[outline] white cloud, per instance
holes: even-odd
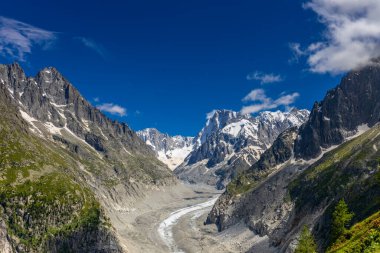
[[[266,95],[264,90],[262,89],[254,89],[241,100],[245,102],[252,101],[254,101],[267,102],[269,99]]]
[[[291,94],[282,94],[278,99],[274,100],[266,95],[264,90],[262,89],[257,89],[253,90],[246,96],[241,100],[244,102],[257,102],[251,105],[245,106],[241,109],[241,113],[244,114],[256,113],[265,110],[273,109],[277,108],[281,106],[285,106],[287,108],[292,104],[293,104],[298,97],[299,97],[299,93],[296,92]]]
[[[283,77],[280,75],[274,74],[272,73],[268,74],[257,71],[254,72],[249,74],[246,76],[247,80],[253,80],[260,81],[261,84],[263,84],[279,82],[283,81]]]
[[[107,112],[111,114],[121,116],[121,117],[126,116],[127,112],[126,108],[120,106],[112,103],[105,103],[95,106],[100,110],[104,112]]]
[[[101,100],[97,97],[96,96],[93,100],[95,101],[93,102],[99,102]]]
[[[96,42],[91,39],[83,37],[76,37],[75,39],[79,40],[84,45],[89,48],[93,50],[97,53],[102,57],[104,58],[106,54],[103,46]]]
[[[308,55],[307,61],[312,72],[321,73],[332,73],[334,74],[348,71],[356,68],[368,63],[373,58],[380,56],[380,0],[312,0],[304,5],[305,9],[310,9],[317,13],[319,17],[319,21],[326,26],[326,30],[321,41],[315,42],[309,45],[302,51],[298,46],[299,52],[303,52]]]
[[[25,61],[25,56],[31,53],[33,46],[37,45],[42,47],[42,49],[47,49],[56,39],[56,34],[53,32],[41,29],[33,26],[13,19],[7,18],[0,16],[0,54],[6,57],[10,57],[17,60],[21,61]]]

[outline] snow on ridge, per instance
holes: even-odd
[[[165,164],[172,170],[173,170],[182,163],[189,154],[193,149],[194,143],[193,144],[194,137],[185,137],[180,135],[172,136],[160,132],[154,128],[149,128],[142,130],[138,131],[137,134],[143,141],[155,151],[157,158]]]
[[[39,134],[37,135],[42,135],[42,133],[39,129],[39,128],[35,126],[34,122],[38,121],[37,120],[29,115],[29,114],[24,111],[20,109],[20,113],[23,119],[29,123],[30,127],[29,129],[34,133]]]

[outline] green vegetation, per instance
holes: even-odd
[[[334,211],[332,215],[331,236],[331,241],[334,241],[339,237],[345,232],[347,227],[352,219],[354,215],[354,214],[350,212],[346,203],[343,199],[341,199],[336,206]]]
[[[245,174],[247,173],[242,173],[238,175],[237,178],[230,182],[227,186],[227,192],[230,194],[235,195],[242,194],[249,191],[251,189],[256,185],[257,185],[258,181],[253,179],[253,177],[249,177]]]
[[[20,122],[13,122],[16,124],[10,124],[6,121],[0,121],[0,215],[7,225],[7,231],[13,244],[21,246],[25,251],[44,252],[47,243],[56,237],[65,238],[79,231],[95,231],[99,229],[99,225],[105,225],[100,206],[92,193],[75,179],[74,169],[77,165],[75,160],[64,150],[29,134],[19,127]]]
[[[321,160],[304,171],[297,179],[290,183],[288,187],[292,200],[296,202],[296,207],[300,209],[308,207],[316,206],[325,201],[332,201],[333,199],[345,197],[347,202],[358,217],[360,219],[372,214],[380,208],[380,189],[379,170],[380,150],[373,148],[375,146],[380,144],[380,126],[375,126],[367,132],[356,138],[343,144],[336,149],[326,154]]]
[[[314,239],[312,234],[307,226],[304,226],[302,230],[298,245],[294,252],[295,253],[317,253],[317,247]]]
[[[348,230],[345,231],[335,242],[327,251],[327,253],[371,253],[380,252],[380,212],[378,212],[364,220],[356,224]]]
[[[4,187],[0,192],[0,204],[8,218],[6,219],[9,234],[18,238],[25,246],[36,249],[40,247],[49,236],[56,235],[68,234],[80,228],[87,227],[96,228],[100,222],[100,209],[99,205],[89,193],[74,182],[67,176],[57,172],[53,172],[42,176],[34,181],[26,180],[25,183],[12,186]]]
[[[378,148],[380,145],[380,126],[375,126],[363,134],[343,144],[334,150],[327,153],[318,162],[307,169],[295,180],[288,187],[292,201],[295,201],[296,207],[296,215],[301,215],[322,205],[330,203],[337,203],[333,200],[344,198],[345,202],[341,200],[336,206],[328,205],[324,215],[327,221],[331,221],[331,224],[325,224],[330,227],[323,238],[326,242],[325,247],[329,238],[331,242],[335,242],[333,248],[341,241],[351,240],[350,234],[346,229],[354,215],[350,211],[355,212],[354,221],[363,220],[380,210],[380,173],[379,169],[380,153]],[[331,251],[334,252],[365,252],[363,251]],[[349,212],[347,205],[351,208]]]

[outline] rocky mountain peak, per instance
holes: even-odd
[[[149,128],[138,131],[137,134],[147,145],[151,147],[156,154],[157,157],[171,169],[174,170],[177,166],[181,164],[187,156],[193,149],[194,143],[194,137],[186,137],[178,135],[174,136],[170,136],[169,134],[163,133],[154,128]]]
[[[270,147],[279,134],[290,127],[299,126],[305,122],[308,118],[309,114],[308,110],[302,110],[294,109],[289,112],[262,112],[258,116],[254,117],[229,110],[216,110],[210,113],[204,128],[199,133],[195,139],[195,144],[194,149],[185,160],[175,171],[178,176],[184,180],[192,182],[200,182],[215,185],[221,188],[238,172],[248,169],[252,164],[258,160],[260,156],[266,149]]]
[[[200,145],[206,141],[210,134],[211,134],[219,129],[221,129],[231,122],[239,118],[250,118],[250,116],[248,115],[242,115],[238,112],[236,112],[231,110],[227,110],[223,109],[225,110],[215,110],[209,113],[207,119],[207,121],[204,128],[201,130],[196,138],[197,145]]]
[[[34,131],[43,133],[48,132],[50,137],[54,135],[59,134],[62,130],[69,131],[95,149],[101,151],[106,152],[105,145],[112,138],[118,138],[112,145],[115,146],[119,145],[120,149],[129,152],[136,152],[154,156],[153,151],[141,141],[131,129],[126,124],[111,120],[96,108],[91,105],[79,92],[56,68],[52,67],[45,68],[37,73],[36,77],[27,77],[19,64],[15,63],[10,65],[0,65],[0,83],[6,87],[13,99],[13,103],[20,108],[26,118],[31,124]],[[41,132],[41,123],[44,126]],[[34,120],[40,123],[34,124]]]
[[[350,72],[342,78],[341,83],[335,88],[327,92],[325,98],[320,102],[314,103],[309,120],[300,129],[299,137],[296,141],[295,150],[297,157],[307,159],[317,157],[321,152],[322,148],[327,148],[331,146],[341,144],[347,137],[356,133],[357,129],[360,125],[367,125],[371,127],[380,120],[380,104],[379,100],[380,92],[380,65],[374,61],[372,64]]]

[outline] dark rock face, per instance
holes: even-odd
[[[348,73],[342,80],[339,86],[327,92],[324,100],[319,103],[315,103],[311,112],[309,120],[300,129],[299,137],[296,142],[295,151],[297,157],[308,159],[316,157],[320,154],[321,148],[325,148],[342,143],[346,137],[353,134],[359,125],[366,124],[371,127],[380,120],[380,65],[379,61],[375,61],[371,64],[361,69]]]
[[[104,229],[92,230],[94,229],[83,229],[85,230],[78,231],[72,234],[68,237],[66,236],[56,237],[52,239],[47,242],[45,247],[48,252],[56,253],[63,252],[73,252],[96,253],[119,253],[123,252],[122,248],[118,244],[118,243],[115,239],[114,235],[110,232]]]
[[[298,127],[293,127],[286,130],[278,136],[278,137],[274,142],[270,148],[263,153],[258,161],[250,168],[248,172],[256,170],[263,171],[275,168],[274,167],[287,161],[292,157],[294,145],[295,137],[298,131]]]
[[[137,136],[126,124],[113,121],[108,118],[102,113],[83,98],[75,87],[68,81],[54,68],[46,68],[38,73],[36,77],[27,77],[19,65],[15,63],[10,65],[0,65],[0,82],[7,87],[18,105],[31,116],[42,122],[50,122],[55,126],[59,128],[66,127],[75,134],[99,151],[105,152],[107,148],[100,143],[108,139],[111,144],[121,149],[123,145],[128,151],[150,156],[154,156],[154,152],[141,141]],[[93,135],[89,135],[90,130],[92,132],[98,132],[97,137]]]
[[[281,134],[278,137],[271,147],[264,152],[256,163],[244,172],[244,179],[249,178],[250,182],[249,184],[256,184],[266,178],[270,174],[279,169],[276,166],[284,163],[290,159],[293,155],[294,141],[297,135],[298,127],[293,127],[286,130]],[[261,205],[253,205],[250,203],[254,203],[254,197],[249,197],[248,199],[236,197],[231,191],[231,185],[228,185],[227,191],[223,193],[209,214],[206,223],[213,223],[217,225],[220,231],[236,223],[243,217],[247,217],[251,215],[252,210],[254,208],[257,216],[260,212]],[[277,186],[281,184],[277,182],[269,187],[263,185],[260,189],[260,198],[255,197],[262,202],[266,202],[268,206],[272,205],[280,191],[283,196],[284,194],[284,188],[276,189],[273,185]],[[296,168],[292,166],[288,171],[280,174],[275,177],[276,182],[280,180],[283,185],[285,180],[287,183],[289,179],[289,175],[294,175]],[[232,182],[236,185],[234,191],[240,187],[244,187],[242,179],[238,177]],[[261,236],[266,234],[258,228],[264,223],[257,223],[255,229]],[[243,197],[247,197],[254,194],[252,193],[248,193]],[[270,195],[270,199],[262,200],[266,197],[267,199]],[[276,205],[280,205],[278,200]],[[254,192],[259,190],[253,189]]]

